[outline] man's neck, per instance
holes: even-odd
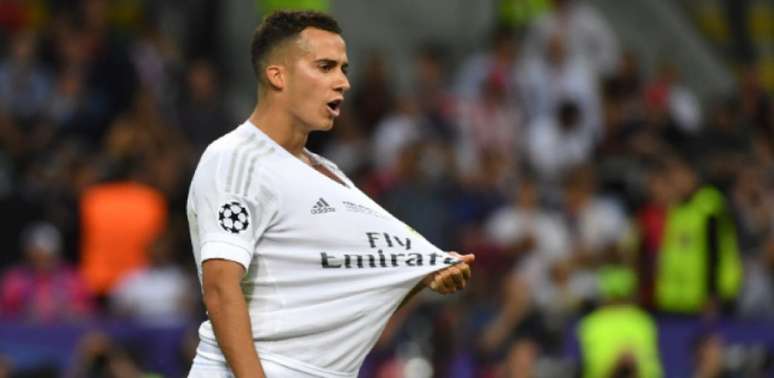
[[[294,123],[291,115],[284,111],[278,111],[282,106],[273,106],[267,101],[259,101],[249,119],[250,122],[257,127],[269,137],[293,155],[303,160],[304,158],[304,149],[308,135],[308,132]]]

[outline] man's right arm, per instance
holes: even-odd
[[[237,262],[221,259],[208,259],[202,265],[202,280],[204,303],[218,343],[235,377],[266,378],[253,343],[250,321],[246,303],[240,285],[240,281],[244,274],[244,267]]]

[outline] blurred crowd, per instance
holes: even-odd
[[[433,41],[414,47],[411,88],[398,93],[389,58],[376,52],[361,63],[335,130],[310,137],[310,149],[331,159],[378,202],[441,248],[477,254],[471,288],[448,299],[425,295],[395,315],[364,368],[364,376],[393,377],[432,371],[439,377],[569,376],[580,368],[567,356],[566,337],[579,319],[588,319],[577,333],[585,372],[598,364],[587,347],[595,320],[626,306],[648,332],[651,314],[677,314],[702,321],[715,318],[774,320],[774,100],[764,88],[754,65],[741,68],[735,90],[700,99],[680,81],[680,70],[667,59],[649,71],[620,43],[603,17],[583,1],[555,0],[523,27],[496,27],[480,49],[458,62],[451,58],[449,41]],[[200,1],[181,9],[179,2],[0,0],[0,234],[7,251],[0,256],[0,316],[34,324],[82,322],[104,316],[161,325],[173,322],[197,323],[204,317],[185,218],[187,187],[198,157],[208,143],[247,117],[227,111],[217,48],[218,24],[211,22],[218,2]],[[96,334],[81,343],[85,355],[104,355],[75,365],[71,376],[142,376],[142,365],[104,335]],[[696,341],[696,376],[715,377],[736,373],[722,362],[723,339],[709,332]],[[635,351],[609,364],[623,374],[632,369],[649,377],[647,358]],[[161,20],[176,20],[177,41],[161,28]],[[0,358],[0,376],[13,367]]]

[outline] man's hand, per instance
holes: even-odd
[[[450,294],[465,288],[471,276],[471,270],[470,265],[475,261],[475,255],[471,254],[461,255],[455,252],[449,252],[449,254],[463,261],[427,276],[423,281],[424,285],[441,294]]]

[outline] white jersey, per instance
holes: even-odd
[[[194,254],[201,281],[201,263],[207,259],[218,258],[232,260],[244,266],[247,271],[241,282],[248,307],[254,342],[260,358],[317,377],[355,377],[364,359],[377,340],[390,316],[412,288],[427,274],[459,262],[430,243],[406,225],[388,213],[361,191],[332,163],[316,155],[311,155],[347,184],[338,183],[293,156],[248,121],[211,144],[201,158],[190,187],[187,209]],[[216,341],[210,321],[205,321],[199,329],[200,341],[196,359],[210,361],[225,361]]]

